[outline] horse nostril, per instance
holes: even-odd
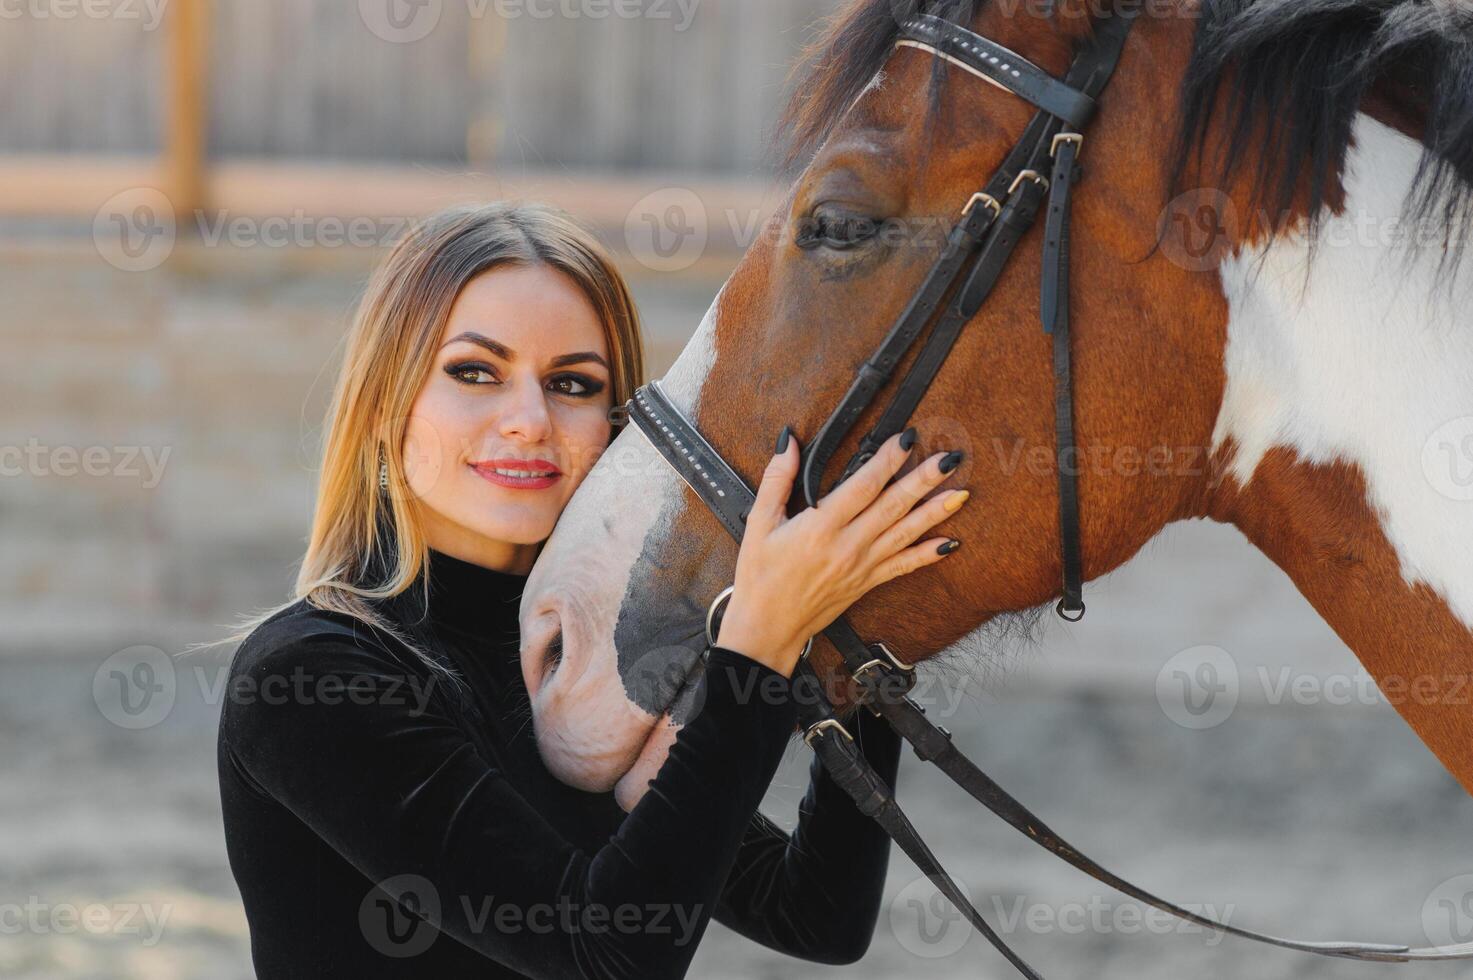
[[[562,661],[563,651],[563,634],[560,627],[553,635],[543,654],[541,674],[544,683],[549,680]]]

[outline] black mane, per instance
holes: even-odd
[[[1473,9],[1463,0],[1187,0],[1198,23],[1193,54],[1182,87],[1178,145],[1169,177],[1174,187],[1195,162],[1203,179],[1227,182],[1245,165],[1246,149],[1266,132],[1269,145],[1253,153],[1255,206],[1280,215],[1292,206],[1302,182],[1308,181],[1311,225],[1317,225],[1341,173],[1361,102],[1374,85],[1388,81],[1426,110],[1425,151],[1410,207],[1416,216],[1441,218],[1452,230],[1473,223]],[[785,166],[799,164],[812,154],[885,61],[898,34],[897,14],[918,8],[966,24],[987,0],[858,0],[837,19],[810,50],[790,104],[779,125]],[[1220,160],[1202,160],[1202,149],[1218,98],[1226,90],[1230,139]],[[934,108],[946,69],[938,59],[933,77],[932,102]]]
[[[1416,217],[1440,218],[1450,229],[1466,228],[1473,191],[1473,10],[1458,0],[1202,0],[1194,50],[1182,89],[1179,141],[1171,182],[1176,185],[1195,157],[1204,178],[1225,181],[1237,175],[1253,149],[1255,206],[1280,216],[1294,204],[1303,182],[1308,181],[1311,228],[1317,227],[1344,164],[1358,110],[1373,85],[1387,83],[1426,109],[1425,150],[1409,208]],[[1230,137],[1220,160],[1202,160],[1204,140],[1220,95],[1225,92]]]

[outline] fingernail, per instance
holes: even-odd
[[[917,436],[917,431],[915,427],[911,427],[902,432],[899,442],[900,448],[905,451],[910,451],[914,446]]]
[[[954,552],[961,546],[961,541],[954,539],[950,539],[938,547],[937,552],[940,555],[948,555]]]
[[[784,426],[777,440],[775,452],[776,455],[781,455],[785,453],[788,447],[792,431],[791,426]]]
[[[949,513],[953,513],[958,510],[966,502],[970,495],[969,491],[957,491],[950,495],[944,505],[944,510]]]
[[[955,470],[964,458],[964,454],[958,450],[950,453],[941,460],[939,466],[941,474],[948,474]]]

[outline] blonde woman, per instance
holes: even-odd
[[[248,915],[254,964],[261,978],[682,977],[712,915],[753,939],[803,959],[851,963],[865,951],[877,917],[888,853],[887,840],[816,767],[791,837],[755,812],[795,724],[795,706],[771,677],[789,678],[802,645],[799,625],[859,597],[826,580],[820,556],[781,543],[806,516],[782,514],[798,464],[796,439],[781,433],[737,566],[748,595],[814,595],[816,606],[752,609],[740,588],[725,611],[732,644],[711,650],[702,709],[681,731],[665,765],[626,815],[610,795],[582,793],[552,779],[537,755],[518,655],[518,602],[526,576],[564,506],[614,435],[611,414],[643,379],[639,319],[626,287],[594,237],[564,214],[542,206],[500,205],[447,212],[425,221],[395,249],[372,279],[355,320],[330,414],[315,513],[293,603],[262,617],[236,652],[219,731],[218,760],[228,854]],[[947,493],[916,505],[955,468],[959,455],[938,456],[880,490],[905,463],[914,432],[893,439],[844,492],[864,495],[864,511],[844,530],[866,542],[898,524],[913,543],[946,516]],[[887,728],[860,721],[866,755],[892,781],[900,747]],[[940,561],[956,543],[933,537],[879,561]]]

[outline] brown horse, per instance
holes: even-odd
[[[1165,0],[1146,4],[1087,137],[1073,229],[1074,360],[1085,575],[1093,579],[1121,566],[1168,523],[1200,517],[1233,524],[1280,566],[1359,657],[1406,720],[1465,787],[1473,791],[1473,712],[1466,696],[1473,661],[1473,280],[1462,274],[1473,163],[1473,16],[1452,0]],[[897,15],[913,12],[915,0],[855,0],[821,43],[786,118],[792,162],[804,165],[768,234],[747,253],[665,380],[665,390],[753,486],[785,424],[806,444],[918,285],[967,198],[1021,136],[1033,107],[917,49],[896,45]],[[658,769],[695,686],[707,603],[730,582],[736,549],[705,507],[670,471],[638,431],[623,432],[573,499],[535,568],[522,604],[523,662],[544,759],[558,776],[582,788],[630,794]],[[879,588],[850,613],[861,635],[887,641],[904,660],[923,661],[987,622],[1049,604],[1061,583],[1050,342],[1037,325],[1041,229],[1032,230],[918,409],[919,459],[939,449],[968,451],[955,485],[971,488],[976,504],[941,528],[967,545],[955,559]],[[1094,22],[1086,0],[955,0],[925,5],[1061,75]],[[821,638],[812,656],[822,674],[839,673],[834,653]]]

